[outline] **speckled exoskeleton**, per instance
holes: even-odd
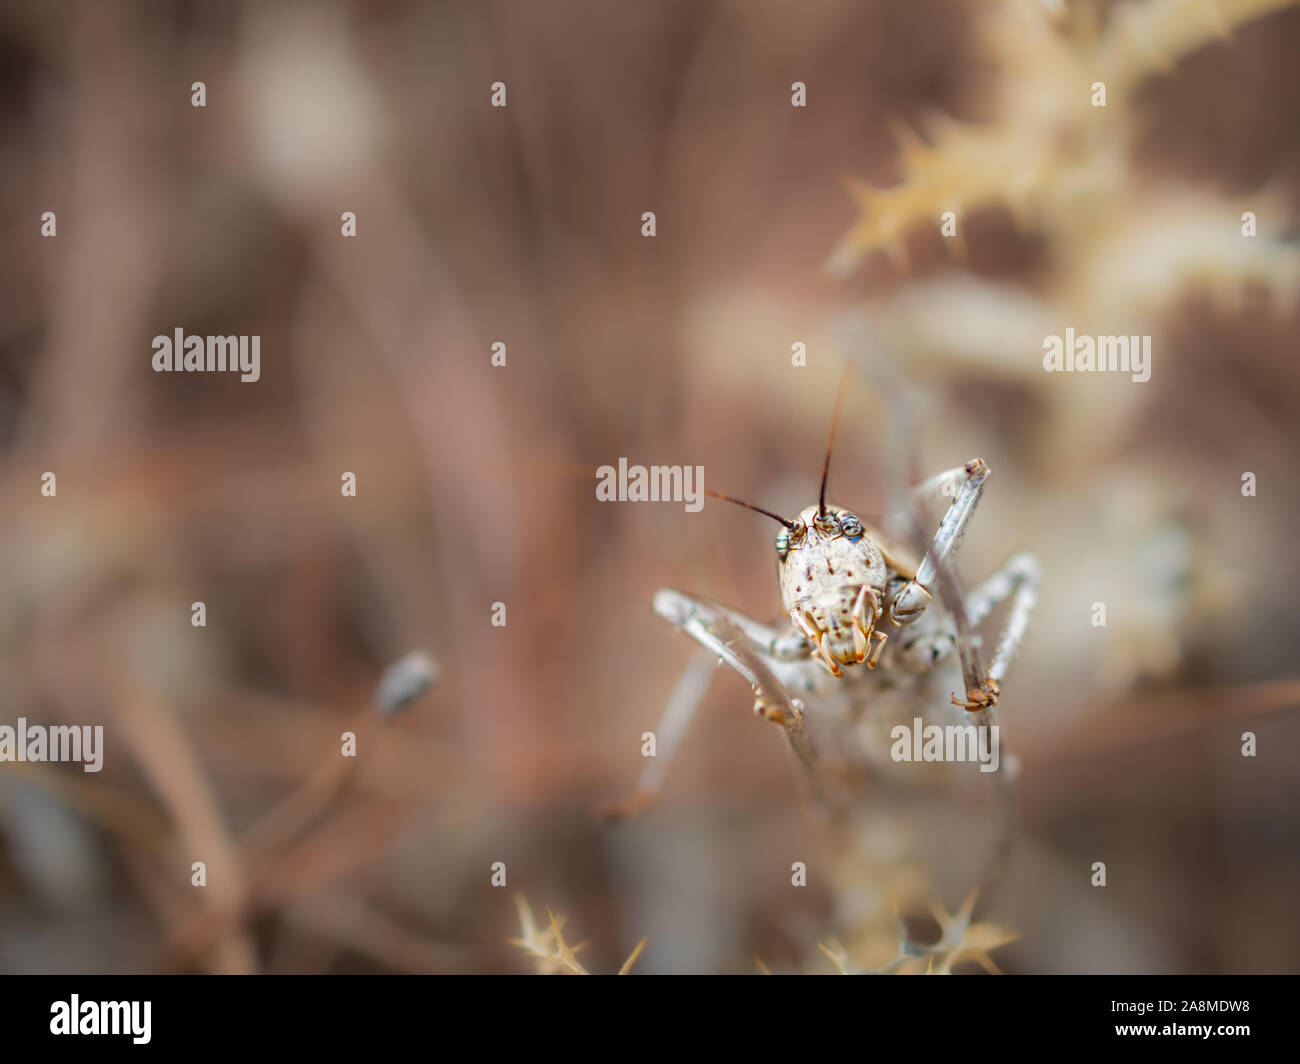
[[[667,589],[656,592],[653,609],[704,647],[681,679],[657,728],[658,754],[643,774],[633,806],[638,807],[657,795],[677,745],[707,689],[716,664],[728,664],[754,687],[756,714],[784,728],[793,748],[811,773],[820,753],[832,750],[854,766],[888,767],[891,727],[916,716],[990,726],[1005,671],[1025,632],[1040,576],[1034,557],[1019,553],[967,595],[960,592],[949,568],[983,492],[990,469],[980,458],[944,472],[913,489],[914,500],[944,494],[952,501],[921,558],[844,507],[826,503],[826,484],[835,429],[832,425],[819,499],[792,520],[715,492],[705,493],[766,515],[782,524],[774,546],[785,621],[766,624],[715,601]],[[976,628],[1006,599],[1011,603],[988,670],[982,669]],[[952,695],[946,712],[934,678],[959,665],[964,696]]]

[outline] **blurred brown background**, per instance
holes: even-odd
[[[1083,53],[1107,33],[1172,35],[1120,20],[1140,4],[1071,5],[1060,26],[1016,3],[758,2],[206,3],[0,4],[0,228],[0,722],[103,723],[106,767],[0,765],[0,971],[525,971],[512,893],[565,914],[588,968],[613,971],[644,934],[643,971],[810,970],[839,910],[824,876],[791,890],[790,860],[833,861],[784,743],[751,715],[744,683],[719,676],[655,810],[619,828],[600,825],[592,809],[635,785],[641,732],[653,727],[691,646],[649,610],[656,587],[681,587],[771,618],[778,608],[769,523],[725,506],[597,504],[593,472],[602,463],[703,464],[706,485],[787,513],[812,501],[841,359],[826,330],[837,313],[859,309],[881,327],[927,405],[918,466],[934,472],[980,454],[994,471],[961,560],[971,582],[1020,548],[1039,554],[1046,577],[1030,634],[1003,690],[1005,737],[1024,763],[1012,864],[988,911],[1022,938],[996,955],[1007,971],[1295,971],[1300,963],[1296,514],[1300,319],[1296,309],[1300,10],[1266,3],[1225,41],[1197,34],[1110,104],[1103,133],[1078,134],[1091,69],[1067,70],[1035,33]],[[854,269],[828,273],[828,258],[859,219],[845,177],[887,189],[908,178],[898,123],[931,137],[936,116],[1005,131],[1039,185],[1025,218],[995,197],[963,213],[964,259],[922,226],[905,232],[909,262],[865,244]],[[888,410],[869,380],[851,390],[832,477],[834,498],[868,515],[882,510]],[[1043,374],[1041,339],[1065,329],[1155,336],[1152,381]],[[151,337],[173,331],[261,335],[261,380],[151,371]],[[416,647],[440,663],[438,687],[387,724],[365,709],[383,668]],[[334,801],[339,735],[362,720],[365,757]],[[286,798],[303,818],[259,851],[247,834]],[[1027,61],[1014,71],[983,33],[998,7],[1018,12],[1006,37]],[[1240,210],[1258,210],[1261,236],[1243,252]],[[808,84],[808,108],[790,107],[791,82]],[[1088,885],[1094,860],[1107,861],[1109,886]],[[509,889],[490,886],[492,862],[507,863]],[[339,496],[342,471],[358,474],[357,498]],[[190,887],[192,861],[207,862],[208,887]],[[489,107],[492,82],[507,83],[508,107]],[[341,212],[357,212],[358,236],[340,237]],[[1257,732],[1259,756],[1240,756],[1242,731]],[[58,237],[41,238],[41,212],[56,212]],[[808,368],[790,367],[793,342],[808,344]],[[44,471],[58,473],[57,498],[39,494]],[[193,601],[206,602],[207,628],[190,627]],[[1258,475],[1258,497],[1241,497],[1242,472]],[[191,107],[191,82],[206,82],[207,107]],[[495,601],[507,603],[508,627],[489,625]],[[490,366],[493,342],[507,343],[508,366]]]

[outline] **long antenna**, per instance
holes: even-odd
[[[798,528],[798,524],[779,515],[748,503],[714,491],[706,489],[704,494],[741,506],[769,517],[783,524],[787,529],[794,531]]]
[[[846,386],[852,366],[845,368],[838,386],[836,400],[827,445],[819,497],[818,518],[826,518],[825,502],[830,462],[846,391]]]

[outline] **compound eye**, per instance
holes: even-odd
[[[844,535],[850,538],[856,538],[861,537],[864,533],[864,529],[858,518],[854,515],[846,511],[842,511],[838,516],[839,525]]]
[[[784,528],[778,535],[776,541],[776,548],[781,562],[785,561],[790,551],[796,548],[805,533],[806,529],[801,521],[794,529]]]
[[[778,535],[776,539],[776,549],[781,562],[785,561],[788,555],[790,548],[790,533],[788,529],[783,529]]]

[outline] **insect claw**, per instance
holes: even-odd
[[[967,690],[966,700],[959,700],[954,692],[951,697],[951,703],[956,706],[974,712],[992,708],[997,705],[1000,692],[999,684],[991,680],[984,687]]]

